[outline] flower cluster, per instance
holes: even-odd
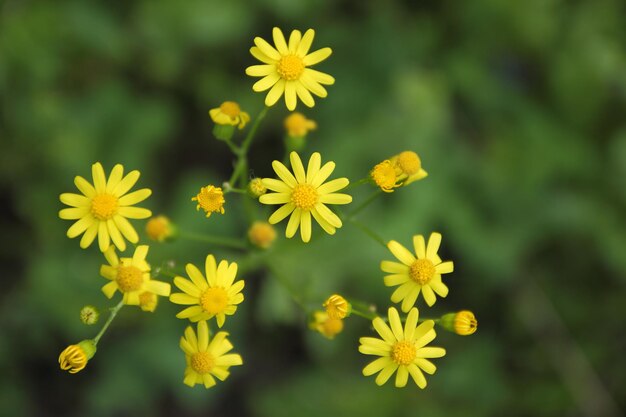
[[[181,307],[175,316],[188,324],[179,343],[185,359],[183,383],[192,387],[198,385],[210,388],[229,377],[231,367],[244,364],[241,355],[235,353],[226,328],[232,325],[244,295],[245,282],[238,274],[250,274],[250,269],[269,270],[310,318],[309,327],[328,339],[336,338],[355,317],[365,318],[380,337],[360,337],[358,352],[378,357],[363,368],[363,376],[375,376],[375,383],[382,386],[395,374],[395,387],[405,387],[410,377],[419,388],[427,387],[425,374],[433,375],[437,368],[431,360],[445,356],[446,349],[429,345],[437,336],[435,325],[462,336],[473,334],[478,326],[473,312],[463,310],[436,318],[422,318],[417,306],[420,296],[429,308],[450,292],[441,276],[454,272],[454,264],[438,255],[443,237],[434,231],[426,241],[422,235],[414,235],[412,251],[394,240],[386,241],[355,218],[356,214],[380,196],[394,197],[387,194],[426,177],[419,154],[406,150],[381,161],[352,181],[345,177],[331,178],[336,166],[334,161],[324,160],[319,152],[306,152],[307,136],[318,127],[317,122],[294,110],[299,100],[309,107],[316,105],[313,96],[327,97],[325,86],[334,84],[334,77],[311,68],[331,56],[332,50],[326,47],[310,52],[315,32],[293,30],[287,39],[279,28],[272,30],[273,45],[258,36],[249,52],[262,64],[249,66],[245,71],[249,76],[262,77],[251,86],[254,92],[265,92],[265,107],[254,118],[235,101],[227,100],[209,111],[217,146],[227,146],[233,155],[233,172],[214,186],[203,179],[198,192],[191,200],[207,216],[206,224],[220,220],[214,213],[230,216],[239,211],[225,211],[226,199],[230,206],[240,198],[246,217],[235,222],[242,226],[237,237],[207,235],[200,230],[186,231],[165,215],[154,216],[145,223],[145,235],[154,242],[165,245],[180,239],[197,240],[210,247],[202,268],[187,262],[184,271],[176,265],[184,264],[168,258],[148,263],[149,245],[139,243],[139,236],[129,220],[146,219],[153,215],[149,209],[134,206],[147,199],[152,192],[148,187],[130,192],[140,177],[139,170],[124,174],[123,165],[115,165],[107,178],[100,162],[92,165],[93,184],[78,175],[73,181],[81,194],[62,193],[59,200],[70,207],[59,211],[60,218],[74,221],[66,235],[72,239],[81,235],[80,246],[86,250],[98,237],[98,248],[105,261],[100,267],[100,275],[107,280],[101,289],[107,299],[120,298],[96,337],[71,345],[63,350],[58,359],[61,369],[74,373],[81,371],[95,354],[98,342],[122,307],[135,306],[145,312],[155,312],[160,296]],[[378,315],[376,305],[333,293],[321,303],[323,310],[309,311],[309,304],[277,269],[271,267],[268,258],[280,254],[279,245],[286,244],[273,226],[284,220],[286,224],[284,234],[289,240],[299,232],[301,243],[327,239],[345,225],[351,224],[391,252],[395,260],[383,260],[376,278],[387,287],[394,287],[389,300],[401,308],[389,307],[385,318]],[[273,177],[252,178],[255,169],[249,151],[260,124],[270,109],[282,96],[290,113],[284,118],[284,159],[272,161]],[[379,187],[371,196],[350,210],[343,207],[353,202],[352,189],[368,183]],[[81,309],[80,320],[92,326],[98,322],[98,310],[91,304]],[[212,253],[220,253],[218,248],[236,251],[238,263],[216,258]],[[157,278],[161,275],[170,279],[179,291],[171,293],[171,284]],[[268,206],[276,206],[271,213],[266,212]],[[320,233],[315,223],[327,234]],[[127,241],[134,245],[127,250]]]

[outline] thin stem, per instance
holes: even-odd
[[[366,318],[364,319],[372,320],[378,317],[375,313],[365,312],[363,312],[357,309],[353,308],[351,312],[351,314],[361,317]]]
[[[383,193],[380,189],[375,190],[370,196],[354,209],[347,215],[349,219],[354,217],[358,213],[370,204]]]
[[[238,160],[232,175],[228,182],[233,186],[235,186],[237,181],[241,175],[245,170],[247,165],[247,153],[250,146],[254,138],[261,121],[264,119],[269,109],[266,105],[256,118],[247,135],[239,148]]]
[[[240,154],[241,150],[240,148],[229,140],[225,141],[224,141],[228,146],[233,153],[234,154],[237,156]]]
[[[245,242],[241,240],[224,237],[220,237],[202,234],[193,233],[179,230],[178,232],[178,236],[184,239],[193,240],[208,243],[219,245],[225,247],[246,250],[247,246]]]
[[[349,190],[349,189],[357,187],[363,184],[365,184],[369,182],[369,178],[367,177],[350,183],[347,187],[342,190],[343,191]]]
[[[273,267],[269,262],[266,265],[272,274],[276,279],[276,280],[291,296],[294,301],[304,312],[308,314],[308,309],[303,301],[294,289],[292,285],[282,274],[278,273],[277,268]]]
[[[348,217],[348,221],[374,240],[381,245],[386,248],[387,246],[386,242],[381,237],[366,226],[350,217]]]
[[[114,319],[119,311],[124,305],[123,300],[116,305],[116,306],[111,309],[111,312],[107,320],[100,331],[93,340],[94,345],[97,345],[100,339],[106,331],[111,323]]]

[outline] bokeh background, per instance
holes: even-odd
[[[0,265],[0,413],[4,416],[340,416],[619,416],[626,407],[625,397],[626,167],[626,4],[622,1],[507,0],[370,2],[364,1],[285,0],[96,1],[60,0],[54,1],[0,1]],[[213,139],[207,111],[225,100],[236,100],[254,116],[263,107],[263,95],[253,93],[244,67],[255,63],[248,50],[255,35],[269,39],[273,25],[286,30],[316,28],[314,47],[332,46],[334,54],[318,67],[338,80],[312,110],[297,107],[320,125],[311,136],[305,154],[316,150],[337,163],[336,175],[359,180],[376,162],[408,148],[419,152],[429,179],[383,197],[358,216],[381,236],[409,245],[412,234],[443,232],[443,256],[455,261],[455,273],[446,277],[451,295],[421,313],[433,316],[465,307],[475,311],[480,330],[467,338],[440,331],[435,343],[448,349],[427,389],[378,387],[360,371],[370,358],[357,353],[358,337],[372,334],[367,321],[355,317],[346,321],[346,330],[332,342],[306,329],[306,317],[263,263],[246,261],[244,253],[184,240],[151,246],[151,262],[202,263],[207,252],[248,263],[246,301],[226,326],[246,365],[233,370],[230,379],[209,391],[182,385],[184,358],[177,345],[186,323],[173,317],[179,309],[164,300],[154,314],[124,308],[86,369],[73,376],[58,370],[57,355],[65,346],[96,334],[77,319],[82,304],[93,304],[104,310],[113,304],[100,293],[99,265],[104,262],[95,245],[85,251],[64,236],[69,223],[58,218],[60,192],[74,191],[73,176],[89,176],[91,163],[100,160],[108,171],[116,162],[143,172],[139,184],[155,191],[145,206],[171,217],[183,229],[224,236],[244,236],[247,227],[240,196],[229,195],[226,214],[205,219],[190,200],[202,185],[222,183],[231,174],[232,158],[224,144]],[[348,224],[331,238],[315,228],[312,244],[280,240],[264,261],[286,278],[309,306],[316,306],[334,291],[372,302],[385,311],[391,290],[383,286],[379,263],[391,255]],[[282,157],[282,119],[288,114],[282,102],[271,110],[252,148],[252,176],[271,176],[270,160]],[[372,191],[363,186],[353,191],[357,204]]]

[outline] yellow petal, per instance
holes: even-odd
[[[286,230],[286,237],[288,238],[292,238],[295,234],[300,224],[301,210],[300,208],[296,208],[291,214]]]
[[[396,258],[406,265],[408,266],[412,265],[415,260],[416,260],[412,253],[403,246],[397,242],[392,240],[387,245],[388,248]]]
[[[315,51],[307,55],[303,58],[303,62],[305,66],[311,66],[323,61],[329,57],[332,53],[332,48],[326,47]]]
[[[119,206],[131,206],[140,202],[144,200],[149,197],[153,193],[149,188],[144,188],[125,195],[119,199]]]

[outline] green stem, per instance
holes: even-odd
[[[341,191],[344,192],[352,188],[354,188],[367,183],[370,181],[369,177],[368,177],[352,182],[345,188]]]
[[[240,154],[241,150],[240,148],[229,140],[228,141],[224,141],[228,146],[233,153],[234,154],[237,156]]]
[[[111,309],[111,312],[107,320],[104,325],[100,331],[93,340],[94,346],[95,344],[96,346],[100,339],[106,331],[111,323],[114,319],[124,304],[122,299],[116,306]]]
[[[261,121],[264,119],[269,109],[266,105],[256,118],[247,135],[239,148],[238,160],[232,175],[228,182],[234,187],[236,184],[236,182],[244,171],[247,165],[247,153],[256,133]]]
[[[303,301],[294,289],[289,281],[282,275],[268,262],[266,265],[272,274],[276,279],[277,282],[289,293],[296,304],[307,314],[309,313],[308,309]]]
[[[214,244],[219,245],[230,248],[247,250],[247,245],[244,241],[237,239],[200,234],[183,231],[178,230],[178,235],[180,238]]]
[[[370,196],[354,209],[347,215],[348,219],[353,218],[358,213],[370,204],[383,193],[380,189],[375,190]]]
[[[350,217],[348,217],[348,221],[374,240],[381,245],[386,248],[387,246],[386,242],[377,234],[361,223],[355,220]]]
[[[363,312],[357,309],[353,308],[351,312],[351,314],[362,317],[369,320],[372,320],[379,316],[374,313],[368,312]]]

